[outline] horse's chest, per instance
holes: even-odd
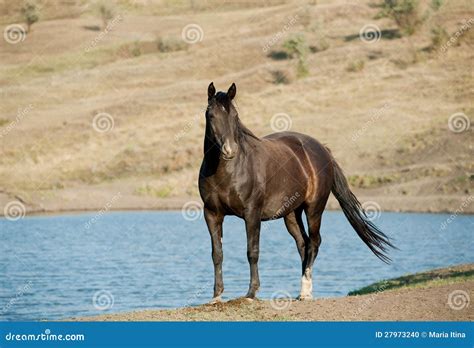
[[[244,205],[245,198],[240,184],[235,182],[235,180],[225,180],[217,181],[211,179],[204,183],[204,185],[206,194],[202,196],[205,205],[232,215],[243,216],[245,203]]]
[[[227,213],[234,215],[241,216],[245,215],[244,214],[245,204],[247,200],[243,193],[241,189],[233,185],[223,186],[219,192],[218,197],[220,205],[226,209]]]

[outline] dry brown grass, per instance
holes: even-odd
[[[27,105],[33,106],[0,141],[0,192],[0,203],[21,195],[33,210],[99,206],[119,190],[133,209],[133,202],[142,202],[145,207],[161,207],[167,199],[198,199],[196,184],[201,154],[207,84],[212,80],[221,90],[236,81],[238,90],[237,105],[243,122],[260,136],[272,132],[269,121],[274,114],[284,112],[292,117],[292,130],[311,134],[330,147],[348,175],[370,179],[355,184],[358,195],[374,198],[382,204],[389,197],[410,197],[400,210],[455,210],[467,194],[472,196],[472,129],[456,135],[447,128],[448,116],[461,111],[472,118],[472,76],[466,73],[473,60],[473,29],[464,33],[445,53],[423,49],[431,45],[431,25],[436,22],[452,34],[461,27],[463,20],[474,17],[468,0],[448,1],[410,40],[417,52],[417,60],[413,62],[411,45],[404,37],[383,38],[370,45],[358,39],[359,30],[368,23],[374,23],[384,30],[395,29],[389,19],[373,20],[378,10],[370,6],[371,1],[352,3],[336,0],[301,6],[301,2],[275,1],[261,8],[255,0],[221,6],[211,0],[193,9],[192,2],[153,1],[150,8],[118,1],[116,10],[122,17],[110,31],[98,40],[101,31],[90,30],[101,22],[89,9],[72,0],[68,6],[53,6],[45,2],[42,18],[23,42],[15,45],[0,41],[0,83],[2,97],[0,135]],[[275,84],[275,71],[292,72],[294,61],[273,59],[262,49],[295,16],[301,16],[270,49],[277,51],[291,34],[304,33],[310,47],[321,40],[321,31],[328,42],[326,50],[313,50],[308,56],[309,77],[301,79],[288,78],[285,83]],[[181,30],[190,22],[202,26],[204,37],[200,43],[181,45]],[[92,119],[99,112],[109,113],[115,121],[113,130],[100,134],[92,128]],[[0,6],[0,19],[6,25],[17,20],[15,9],[6,10]],[[348,66],[357,61],[364,61],[363,69],[347,72]],[[92,192],[101,192],[100,200]]]

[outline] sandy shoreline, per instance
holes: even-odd
[[[370,285],[371,289],[365,288],[359,290],[359,295],[336,298],[319,298],[308,301],[298,301],[289,297],[288,293],[281,291],[270,300],[251,300],[240,298],[218,303],[172,309],[151,309],[121,313],[110,313],[89,317],[74,317],[64,321],[434,321],[473,321],[474,317],[470,302],[474,295],[474,263],[441,268],[381,281]]]
[[[439,286],[394,290],[372,294],[339,298],[325,298],[308,301],[285,300],[277,303],[267,300],[255,300],[251,302],[245,299],[238,299],[218,304],[208,304],[195,307],[180,308],[172,310],[148,310],[125,313],[99,315],[94,317],[81,317],[68,319],[65,321],[424,321],[428,320],[441,321],[474,321],[474,312],[467,307],[459,309],[453,309],[449,304],[450,293],[458,292],[473,295],[474,281],[465,282]]]

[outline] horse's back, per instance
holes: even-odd
[[[273,143],[289,147],[293,152],[298,153],[303,149],[310,159],[313,161],[319,162],[313,164],[319,164],[320,161],[322,165],[326,165],[328,161],[331,161],[331,155],[329,149],[314,138],[308,135],[296,132],[285,131],[285,132],[272,133],[262,138]]]
[[[271,147],[283,147],[288,149],[298,160],[302,168],[308,175],[308,183],[306,195],[307,200],[312,201],[317,197],[324,197],[325,201],[331,190],[334,175],[332,161],[332,156],[328,148],[312,137],[308,135],[300,133],[287,131],[283,132],[273,133],[262,138],[268,142]]]

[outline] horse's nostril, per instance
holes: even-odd
[[[227,142],[225,142],[222,147],[222,152],[224,156],[224,157],[229,158],[229,159],[234,157],[234,152],[231,145]]]

